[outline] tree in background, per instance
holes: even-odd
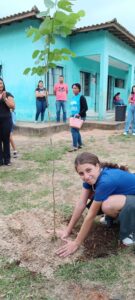
[[[27,75],[31,70],[31,75],[36,74],[40,76],[46,73],[51,69],[56,67],[58,61],[67,60],[71,59],[69,58],[76,55],[70,49],[66,48],[56,49],[55,46],[56,36],[60,36],[64,38],[71,34],[77,23],[85,14],[83,10],[77,11],[79,12],[74,13],[72,8],[74,0],[68,1],[70,0],[58,0],[54,1],[50,0],[44,0],[45,6],[47,10],[40,13],[36,16],[43,19],[39,27],[40,28],[30,27],[27,31],[27,36],[29,37],[33,36],[33,42],[43,39],[44,41],[44,49],[38,49],[33,52],[32,57],[35,61],[35,66],[31,68],[29,67],[24,70],[24,74]]]
[[[44,49],[38,49],[33,52],[32,57],[35,61],[35,66],[31,68],[29,67],[24,70],[24,74],[27,75],[30,71],[32,75],[36,74],[40,76],[46,73],[51,69],[56,67],[58,61],[67,60],[71,57],[75,57],[75,53],[73,53],[70,49],[66,48],[55,48],[55,42],[58,35],[64,38],[71,34],[76,24],[85,14],[83,10],[81,10],[76,13],[74,13],[72,9],[74,0],[68,1],[70,0],[58,0],[54,1],[50,0],[44,0],[44,5],[45,3],[46,10],[38,14],[37,17],[42,18],[43,20],[38,28],[30,27],[27,31],[27,36],[29,37],[33,36],[33,42],[40,40],[44,40]],[[56,238],[56,220],[55,216],[56,208],[55,194],[54,181],[55,167],[54,163],[55,159],[53,159],[52,166],[52,180],[53,202],[54,228],[53,230],[54,234],[53,238]],[[51,135],[50,140],[51,148],[54,154],[53,145]],[[48,117],[50,114],[48,110]]]

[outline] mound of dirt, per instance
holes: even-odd
[[[62,240],[58,239],[56,241],[52,241],[52,234],[49,233],[50,228],[53,228],[53,219],[52,212],[47,212],[43,210],[35,209],[30,210],[32,211],[20,211],[8,216],[0,216],[0,253],[1,255],[9,257],[11,262],[14,261],[19,265],[26,267],[33,272],[42,273],[48,278],[52,278],[54,271],[58,265],[62,264],[63,260],[56,255],[55,252],[62,244]],[[82,254],[81,249],[76,254],[72,256],[72,261],[78,257]],[[71,258],[64,259],[64,263],[71,262]]]
[[[103,225],[99,223],[95,223],[91,232],[87,239],[85,240],[84,245],[84,256],[82,256],[86,259],[97,258],[102,258],[112,254],[117,255],[118,251],[120,247],[118,240],[119,238],[119,226],[116,224],[109,228],[105,225]]]
[[[16,261],[19,265],[27,267],[30,271],[44,274],[47,278],[51,278],[55,269],[63,263],[63,260],[56,255],[55,252],[63,243],[60,239],[53,241],[52,238],[52,234],[50,234],[50,229],[53,228],[53,217],[52,212],[42,210],[38,209],[33,209],[30,211],[25,211],[25,210],[17,212],[11,215],[5,216],[0,216],[0,254],[4,256],[8,256],[12,261]],[[95,223],[91,233],[88,237],[84,243],[84,247],[80,247],[79,251],[70,257],[65,259],[64,258],[64,263],[71,262],[74,260],[87,260],[92,258],[103,257],[113,254],[117,254],[118,248],[118,227],[116,226],[111,229],[109,229],[105,226],[99,223]],[[59,218],[56,223],[60,223]]]

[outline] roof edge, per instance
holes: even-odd
[[[129,34],[130,35],[135,39],[135,36],[130,32],[123,26],[118,22],[117,23],[117,19],[115,18],[110,21],[103,23],[93,25],[89,26],[86,26],[74,29],[73,31],[73,35],[74,33],[85,32],[94,30],[103,29],[109,27],[112,25],[116,26],[116,24],[119,28],[120,29],[124,31],[124,32]]]
[[[20,21],[24,19],[33,17],[37,18],[37,13],[39,13],[40,12],[38,8],[36,7],[38,6],[33,6],[31,10],[26,11],[12,15],[6,17],[0,18],[0,26],[4,25],[8,24],[7,25],[16,21]]]

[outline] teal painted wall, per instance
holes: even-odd
[[[73,83],[80,82],[80,71],[88,72],[91,73],[90,90],[90,95],[87,99],[89,109],[99,111],[101,118],[104,117],[106,109],[107,81],[108,74],[114,78],[123,78],[126,83],[125,88],[120,90],[114,87],[114,94],[118,91],[120,91],[123,98],[127,102],[129,92],[131,88],[131,84],[135,78],[133,71],[135,63],[135,51],[130,47],[114,36],[106,31],[100,30],[100,31],[84,33],[80,33],[71,36],[65,39],[63,38],[57,37],[55,47],[58,48],[65,47],[69,48],[76,53],[76,58],[66,61],[58,62],[58,65],[64,67],[64,78],[69,87],[69,92],[67,104],[68,114],[69,117],[69,103],[72,96],[72,91],[71,87]],[[3,75],[7,90],[11,92],[15,97],[17,117],[18,120],[22,120],[33,121],[35,116],[35,89],[39,79],[44,79],[44,77],[32,76],[24,76],[23,71],[26,67],[35,65],[32,56],[32,52],[36,49],[43,49],[44,45],[42,40],[32,44],[32,39],[26,37],[26,30],[30,25],[35,26],[39,26],[39,20],[25,20],[25,21],[13,23],[9,26],[2,26],[0,29],[0,63],[3,67]],[[101,62],[107,62],[108,56],[125,63],[130,66],[130,71],[124,71],[114,67],[105,64]],[[55,120],[55,95],[49,95],[49,109],[51,113],[51,118]],[[99,55],[99,62],[91,59],[91,55]],[[104,60],[100,62],[100,56]],[[46,114],[46,120],[48,119]]]
[[[16,111],[18,120],[31,120],[34,118],[35,110],[35,99],[34,92],[37,82],[39,78],[36,76],[24,76],[23,73],[24,69],[29,66],[33,66],[32,52],[38,47],[42,47],[42,42],[34,43],[31,42],[31,39],[26,37],[26,30],[30,25],[37,26],[39,23],[39,21],[34,21],[29,20],[19,23],[14,23],[9,26],[3,26],[0,30],[0,62],[3,68],[3,77],[6,85],[6,89],[11,92],[14,96],[16,104]]]

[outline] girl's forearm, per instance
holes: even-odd
[[[86,215],[86,217],[78,234],[76,239],[75,240],[79,247],[82,243],[83,243],[85,239],[88,235],[88,234],[90,231],[92,227],[94,219],[96,218],[94,217],[87,217]]]
[[[85,204],[80,201],[80,202],[75,208],[73,214],[69,223],[67,227],[67,230],[69,234],[73,231],[72,230],[80,218],[86,206]]]

